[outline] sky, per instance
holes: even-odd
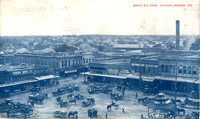
[[[121,35],[175,35],[175,21],[180,19],[180,31],[181,35],[196,35],[200,33],[200,25],[199,21],[200,15],[200,7],[199,0],[1,0],[0,14],[0,36],[12,36],[35,35],[71,35],[94,34]],[[192,7],[133,7],[134,4],[178,4],[192,4]]]

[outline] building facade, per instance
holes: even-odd
[[[176,77],[174,76],[189,78],[198,78],[198,74],[199,60],[197,56],[196,55],[190,56],[159,56],[159,55],[156,57],[151,57],[137,58],[133,58],[131,59],[132,73],[141,73],[141,75],[150,76],[157,76]]]
[[[37,71],[38,70],[45,70],[47,72],[51,72],[57,70],[57,71],[66,70],[64,69],[80,66],[82,66],[83,60],[82,56],[80,55],[70,55],[63,53],[55,53],[51,54],[15,54],[11,57],[7,57],[7,55],[3,56],[3,60],[4,64],[13,63],[11,64],[18,65],[22,63],[25,63],[29,65],[34,65]],[[12,60],[7,60],[8,58]]]
[[[34,79],[34,74],[35,70],[33,65],[24,64],[24,63],[17,66],[9,65],[1,65],[0,78],[1,76],[0,80],[0,84],[7,84],[15,82],[27,80],[31,80]]]

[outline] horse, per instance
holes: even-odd
[[[28,100],[30,101],[34,101],[32,102],[42,104],[44,99],[44,97],[39,95],[30,95]]]
[[[184,116],[185,114],[185,109],[176,108],[178,109],[175,109],[179,112],[177,113],[181,113],[182,112]]]
[[[123,100],[123,96],[118,94],[119,93],[111,93],[110,96],[111,94],[111,99],[118,101],[119,100]]]
[[[107,106],[107,108],[108,111],[111,110],[112,107],[115,106],[113,107],[118,108],[118,105],[115,103],[113,103]]]
[[[73,97],[77,100],[83,100],[84,99],[83,95],[78,94]]]
[[[66,97],[69,99],[71,99],[74,95],[75,94],[70,94]]]
[[[116,99],[114,98],[120,94],[117,93],[111,93],[110,96],[111,94],[111,99]]]
[[[61,109],[63,107],[67,107],[68,103],[67,101],[62,101],[61,99],[60,105]]]
[[[62,100],[61,97],[57,97],[56,100],[58,102],[60,102]]]
[[[54,117],[57,118],[66,118],[67,112],[57,111],[54,112]]]
[[[73,90],[78,91],[79,91],[79,89],[78,85],[73,85],[72,88],[73,86]]]
[[[84,101],[82,103],[83,108],[84,107],[88,107],[89,106],[88,102]]]
[[[48,99],[48,94],[40,94],[41,98],[46,99]]]
[[[95,104],[95,99],[93,98],[87,98],[87,101],[90,102],[92,103],[90,104]]]
[[[70,105],[71,104],[74,103],[76,106],[76,100],[72,99],[74,100],[69,100]]]
[[[74,119],[74,116],[78,115],[78,112],[76,111],[70,111],[68,114],[68,118],[73,117]]]
[[[138,103],[141,104],[145,105],[149,103],[150,99],[151,98],[146,97],[138,99]]]
[[[108,105],[107,107],[107,111],[110,111],[112,107],[112,105]]]

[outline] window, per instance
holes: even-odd
[[[165,72],[168,73],[169,71],[169,66],[167,65],[165,65]]]
[[[193,69],[193,74],[197,74],[198,73],[194,70]]]
[[[195,67],[193,67],[193,74],[197,74],[197,68]]]
[[[61,61],[62,67],[64,67],[64,61]]]
[[[183,68],[183,74],[186,74],[187,73],[187,69],[185,65]]]
[[[161,65],[161,72],[164,72],[164,65]]]
[[[134,71],[137,72],[137,66],[134,66]]]
[[[188,74],[191,74],[192,73],[191,68],[189,65],[188,70]]]
[[[173,71],[173,65],[170,65],[170,73],[173,73],[174,69]]]
[[[151,69],[149,67],[148,69],[148,73],[150,74],[151,73]]]
[[[156,74],[156,68],[153,68],[153,74]]]
[[[183,69],[181,64],[178,68],[179,72],[179,73],[183,73]]]
[[[145,75],[145,67],[143,67],[143,72]]]
[[[65,67],[67,67],[67,61],[65,61]]]

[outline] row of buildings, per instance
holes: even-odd
[[[89,54],[81,55],[70,55],[66,53],[41,54],[25,54],[21,53],[23,54],[5,54],[1,55],[0,76],[0,95],[1,97],[5,97],[10,96],[17,93],[18,92],[25,92],[35,87],[43,87],[56,85],[58,84],[58,80],[60,76],[65,76],[78,73],[84,71],[85,69],[85,65],[93,61],[93,57]]]
[[[153,87],[158,87],[163,90],[169,90],[174,91],[174,86],[177,81],[179,85],[177,85],[178,89],[177,90],[182,92],[187,91],[193,91],[191,90],[199,91],[199,74],[200,60],[198,56],[198,52],[182,51],[175,50],[173,51],[166,51],[166,54],[162,53],[148,53],[140,52],[142,53],[133,54],[128,60],[126,56],[122,56],[115,59],[110,59],[110,55],[102,61],[90,63],[89,66],[89,72],[85,73],[85,75],[94,81],[104,81],[108,83],[115,81],[124,81],[131,86],[134,87],[141,86],[137,83],[143,82],[143,88],[146,84]]]
[[[114,81],[120,82],[120,80],[124,80],[128,81],[130,85],[134,86],[142,80],[144,84],[157,85],[163,85],[161,88],[165,87],[169,89],[170,86],[173,91],[175,81],[181,82],[185,85],[190,84],[191,90],[199,85],[199,67],[200,61],[198,55],[199,55],[198,51],[169,50],[167,50],[156,48],[156,50],[152,48],[150,49],[146,48],[138,49],[133,48],[133,49],[125,47],[124,50],[121,44],[120,48],[120,52],[118,48],[112,52],[101,52],[95,56],[91,54],[80,55],[70,55],[66,53],[40,54],[12,54],[14,55],[6,54],[1,56],[3,64],[1,70],[1,84],[12,82],[25,80],[30,79],[34,79],[34,77],[39,76],[54,74],[55,75],[65,76],[71,73],[83,72],[87,71],[89,72],[84,73],[89,79],[93,79],[97,81],[99,78],[101,82],[103,80],[106,82]],[[108,79],[112,76],[112,80]]]
[[[161,90],[175,91],[176,90],[182,92],[188,92],[194,91],[199,92],[199,88],[200,80],[199,81],[200,68],[199,70],[200,64],[199,51],[183,50],[179,49],[180,36],[179,27],[179,21],[176,21],[176,49],[172,50],[165,49],[156,47],[157,48],[141,48],[135,45],[128,45],[124,44],[118,45],[114,48],[113,52],[107,53],[109,52],[101,53],[101,57],[103,57],[104,61],[95,62],[89,64],[89,72],[84,73],[89,80],[105,82],[109,83],[113,81],[120,83],[121,82],[125,82],[126,85],[137,88],[143,89],[146,87],[155,87]]]
[[[67,70],[78,69],[89,63],[93,61],[93,56],[89,54],[84,55],[70,55],[66,53],[52,53],[48,54],[8,54],[2,55],[2,64],[8,64],[15,65],[19,65],[24,63],[28,65],[33,65],[35,69],[35,72],[39,71],[43,71],[43,73],[52,73],[50,74],[57,72],[55,73],[60,73],[63,71]]]
[[[6,54],[2,54],[0,58],[1,69],[0,72],[0,85],[9,84],[13,82],[25,81],[30,80],[35,80],[35,77],[43,76],[48,75],[53,75],[66,76],[72,73],[77,73],[84,72],[86,79],[93,81],[98,81],[110,83],[111,82],[125,82],[125,85],[129,85],[131,87],[135,87],[144,88],[146,85],[150,87],[157,87],[161,90],[175,90],[175,85],[178,86],[176,90],[184,92],[189,92],[193,90],[199,91],[199,84],[200,60],[198,51],[184,50],[180,50],[179,45],[180,39],[179,26],[179,22],[176,22],[176,26],[177,30],[176,35],[176,49],[170,50],[162,48],[156,47],[141,47],[137,44],[118,44],[113,46],[112,50],[93,53],[89,54],[80,52],[78,53],[75,52],[71,53],[62,52],[62,53],[28,53]]]

